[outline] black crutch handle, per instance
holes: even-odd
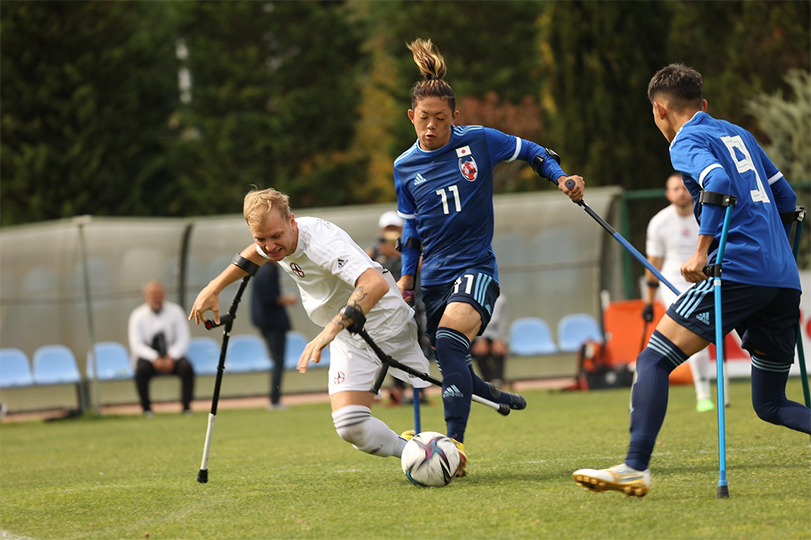
[[[204,323],[205,328],[208,330],[227,324],[235,319],[235,314],[230,313],[226,313],[220,317],[220,323],[216,323],[215,321],[210,319],[206,319]]]

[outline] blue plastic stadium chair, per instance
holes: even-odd
[[[186,355],[193,367],[196,375],[209,375],[216,374],[221,350],[221,346],[212,337],[191,337],[189,348]]]
[[[582,313],[565,315],[558,324],[558,344],[561,351],[566,352],[577,352],[586,341],[593,341],[599,343],[603,343],[604,341],[601,329],[595,318],[588,314]]]
[[[303,352],[306,345],[309,341],[304,334],[296,331],[288,331],[286,335],[286,346],[284,364],[286,369],[296,369],[299,358]],[[314,366],[315,364],[310,364]]]
[[[18,387],[34,385],[34,381],[28,359],[26,355],[22,350],[15,348],[5,348],[0,350],[0,388]]]
[[[272,366],[272,362],[268,353],[263,339],[253,334],[242,334],[230,337],[226,354],[226,370],[233,372],[243,372],[268,371]]]
[[[98,380],[112,380],[129,379],[133,378],[134,373],[130,358],[129,352],[125,346],[118,342],[110,341],[97,343],[94,347],[95,361],[98,368]],[[88,352],[87,359],[87,373],[89,378],[92,378],[94,373],[93,364],[91,355]]]
[[[35,383],[40,385],[78,383],[82,380],[78,369],[75,357],[70,349],[62,345],[47,345],[39,348],[35,351],[33,358],[33,375]]]
[[[510,326],[510,352],[515,355],[522,356],[529,356],[551,354],[555,354],[558,350],[553,339],[549,326],[543,319],[536,317],[525,317],[514,320]]]

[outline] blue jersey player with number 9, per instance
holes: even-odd
[[[414,280],[422,248],[421,283],[427,318],[427,334],[436,350],[439,365],[443,375],[442,395],[448,436],[456,442],[463,457],[458,476],[464,476],[467,459],[463,442],[473,394],[507,404],[514,409],[524,409],[527,403],[521,396],[500,391],[474,374],[469,353],[471,342],[488,325],[499,290],[497,265],[491,245],[494,224],[492,171],[500,161],[525,160],[541,176],[548,179],[573,200],[581,200],[584,192],[584,180],[579,176],[567,176],[559,166],[557,154],[532,142],[482,126],[453,126],[458,114],[454,91],[444,79],[446,68],[444,59],[430,40],[417,39],[408,46],[424,78],[413,86],[408,114],[417,134],[417,142],[394,161],[394,177],[400,215],[406,220],[402,238],[402,276],[398,284],[405,298],[413,295]],[[571,189],[564,185],[569,178],[576,183]]]
[[[649,82],[648,92],[655,123],[670,144],[671,162],[694,199],[694,213],[700,224],[696,252],[680,267],[684,279],[696,284],[680,296],[666,312],[637,361],[638,379],[632,390],[631,415],[631,438],[625,462],[608,469],[580,469],[572,475],[579,485],[593,491],[613,490],[644,497],[650,487],[649,461],[667,409],[669,372],[716,339],[713,284],[702,271],[710,260],[715,261],[725,210],[721,205],[698,203],[702,191],[736,196],[722,261],[723,287],[721,315],[724,336],[735,328],[751,357],[752,402],[757,415],[765,421],[805,433],[811,432],[811,409],[786,398],[785,390],[797,337],[801,288],[797,266],[786,235],[792,225],[782,223],[781,214],[794,215],[797,195],[751,134],[738,126],[709,116],[703,95],[701,74],[681,64],[672,64],[658,71]]]

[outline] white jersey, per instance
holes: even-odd
[[[371,268],[381,273],[389,285],[389,289],[367,315],[366,330],[373,336],[392,336],[401,331],[413,317],[413,311],[402,298],[398,287],[391,273],[369,257],[362,248],[355,243],[347,233],[333,223],[314,217],[295,218],[299,232],[296,250],[278,263],[296,283],[299,289],[303,306],[312,321],[322,327],[327,325],[347,302],[355,288],[355,283],[362,273]],[[264,256],[258,246],[257,251]]]
[[[682,293],[694,285],[685,281],[679,268],[694,254],[698,242],[699,226],[692,213],[682,217],[678,214],[675,206],[671,204],[656,214],[649,223],[647,231],[646,249],[648,257],[663,257],[662,275]],[[659,289],[660,296],[666,306],[670,305],[677,297],[663,284]]]

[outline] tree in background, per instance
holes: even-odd
[[[652,124],[645,90],[651,74],[670,61],[682,61],[702,71],[711,113],[731,120],[780,146],[779,134],[757,121],[745,104],[755,95],[790,89],[783,76],[793,67],[809,71],[811,2],[692,2],[671,0],[660,2],[428,2],[424,1],[358,2],[0,2],[0,92],[3,114],[0,120],[0,173],[2,180],[1,225],[80,215],[180,216],[234,213],[250,184],[276,187],[293,195],[298,207],[394,201],[391,162],[416,140],[406,116],[411,86],[420,76],[405,45],[416,37],[432,38],[448,59],[448,80],[457,91],[460,123],[483,124],[548,145],[562,154],[565,170],[584,175],[591,186],[613,184],[628,189],[659,187],[670,170],[666,144]],[[496,192],[550,189],[520,163],[496,168]],[[191,73],[190,100],[180,101],[178,69]],[[179,60],[175,51],[182,42],[189,56]]]
[[[76,2],[2,2],[0,24],[2,59],[0,63],[0,94],[3,100],[0,153],[0,173],[2,177],[2,224],[29,222],[83,214],[110,215],[165,215],[173,213],[167,202],[171,199],[172,185],[166,161],[165,144],[171,135],[167,125],[176,95],[176,76],[163,3]]]
[[[790,70],[784,79],[791,89],[791,98],[786,98],[781,90],[773,94],[758,94],[747,102],[746,110],[756,118],[761,129],[768,134],[770,142],[764,145],[764,149],[788,180],[798,188],[808,190],[811,184],[811,72],[799,70]]]
[[[672,13],[668,51],[669,61],[681,61],[699,70],[704,77],[704,93],[709,102],[709,112],[715,116],[727,119],[744,127],[760,137],[767,135],[760,131],[754,117],[747,113],[746,103],[754,95],[780,88],[788,92],[789,86],[784,81],[785,73],[794,68],[809,70],[811,66],[811,2],[779,1],[761,2],[734,1],[730,2],[670,2]]]
[[[552,2],[540,20],[541,44],[539,61],[545,74],[541,100],[549,132],[548,137],[562,156],[566,171],[583,175],[590,186],[617,185],[630,189],[658,186],[670,169],[666,144],[651,121],[651,107],[646,96],[648,83],[652,74],[666,63],[667,36],[669,25],[669,9],[665,3],[656,2]]]
[[[181,108],[178,130],[191,134],[177,144],[176,176],[187,196],[195,198],[194,214],[229,213],[240,207],[242,197],[252,184],[274,187],[290,195],[298,207],[358,203],[342,186],[345,179],[363,175],[362,164],[347,158],[346,151],[353,136],[359,94],[354,82],[353,68],[358,61],[360,40],[344,15],[344,5],[333,2],[195,2],[174,4],[180,24],[180,32],[189,50],[188,66],[193,78],[192,100]]]

